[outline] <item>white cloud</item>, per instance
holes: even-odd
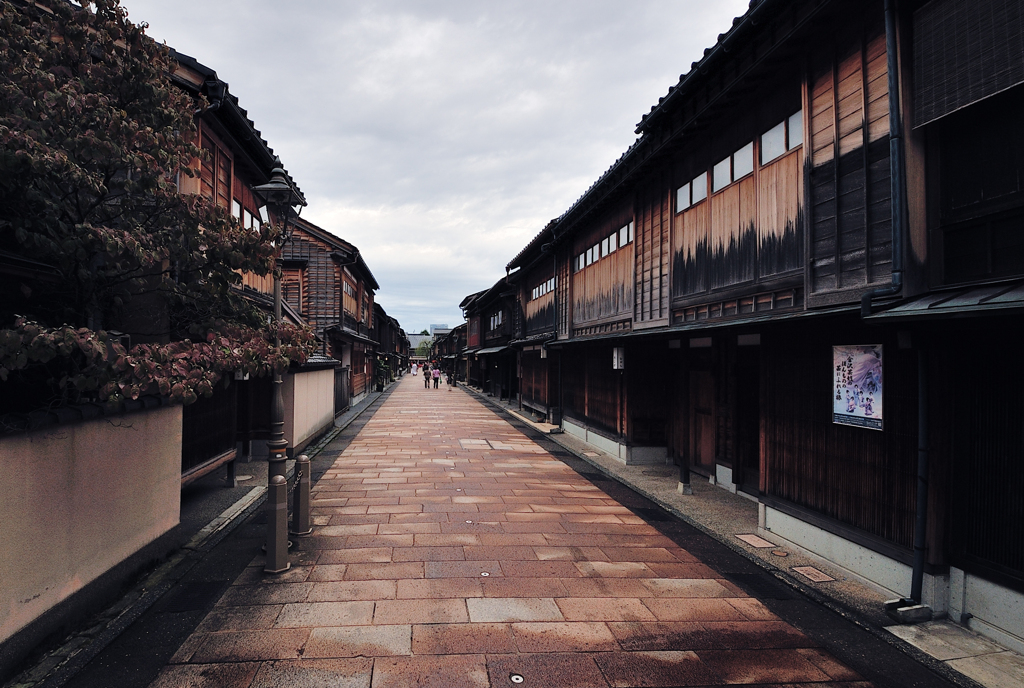
[[[563,213],[633,142],[635,123],[746,8],[746,0],[656,0],[633,2],[597,0],[478,2],[366,2],[319,0],[285,3],[267,0],[123,0],[133,20],[150,22],[149,34],[219,72],[311,202],[303,216],[358,246],[379,283],[378,301],[409,331],[417,332],[434,322],[460,323],[458,304],[464,296],[490,286],[504,274],[504,267],[549,220]]]

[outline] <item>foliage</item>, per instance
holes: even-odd
[[[0,329],[0,380],[5,382],[26,370],[46,371],[45,385],[56,397],[66,401],[79,401],[90,396],[101,402],[135,399],[145,393],[158,393],[184,403],[192,403],[200,394],[209,396],[225,372],[239,371],[258,376],[285,371],[291,360],[305,357],[306,348],[314,344],[312,332],[283,322],[278,330],[283,345],[276,349],[270,330],[223,325],[218,333],[210,332],[204,341],[194,342],[187,339],[166,344],[139,344],[128,350],[107,332],[68,327],[48,328],[19,317],[12,329]]]
[[[424,340],[416,347],[415,354],[420,357],[426,357],[430,355],[431,351],[432,344],[432,340]]]
[[[0,280],[0,338],[0,378],[29,382],[33,371],[44,377],[60,403],[85,398],[113,399],[156,388],[186,402],[205,392],[232,364],[257,374],[287,365],[284,358],[304,359],[310,350],[311,333],[284,327],[288,346],[281,353],[273,352],[265,316],[235,291],[242,270],[265,275],[273,268],[279,234],[267,223],[256,231],[244,227],[209,198],[178,192],[178,175],[192,176],[201,156],[194,117],[204,107],[170,81],[174,65],[167,49],[145,36],[145,25],[133,25],[118,0],[99,0],[83,9],[61,0],[39,0],[27,3],[0,2],[0,254],[17,255],[52,267],[50,276]],[[152,340],[120,355],[104,330],[115,328],[133,335],[133,341]],[[153,332],[150,321],[158,321],[163,331]]]

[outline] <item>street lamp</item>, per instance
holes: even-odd
[[[278,157],[269,182],[252,188],[253,193],[270,209],[270,222],[276,220],[281,223],[281,230],[274,270],[274,290],[275,350],[280,353],[280,336],[278,328],[282,318],[282,281],[281,253],[289,237],[288,223],[292,216],[296,216],[307,203],[288,180]],[[286,472],[286,456],[288,444],[284,437],[284,410],[281,374],[275,369],[273,377],[268,467],[268,478],[278,475],[284,477]]]

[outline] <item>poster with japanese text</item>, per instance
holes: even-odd
[[[883,428],[882,388],[883,384],[882,345],[833,346],[834,383],[833,388],[833,423],[838,424],[849,425],[879,430]]]

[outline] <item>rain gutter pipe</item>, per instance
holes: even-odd
[[[904,224],[904,161],[903,128],[900,104],[898,51],[895,9],[895,0],[884,0],[887,65],[888,95],[889,101],[891,204],[891,236],[892,258],[891,285],[878,288],[863,294],[861,300],[861,318],[870,316],[872,312],[872,300],[877,297],[894,296],[902,293],[903,283],[903,246]]]
[[[917,477],[917,500],[911,592],[910,597],[916,605],[921,603],[926,551],[926,538],[929,454],[928,447],[928,433],[927,368],[926,351],[918,346],[917,356],[918,360],[918,454]]]
[[[872,315],[872,302],[873,298],[899,295],[903,289],[903,244],[905,222],[904,157],[903,124],[900,103],[898,50],[895,0],[884,0],[889,105],[892,256],[891,285],[863,293],[861,300],[861,318]],[[914,550],[910,598],[902,602],[921,605],[926,552],[929,456],[928,445],[928,417],[927,358],[924,350],[918,346],[918,453]]]

